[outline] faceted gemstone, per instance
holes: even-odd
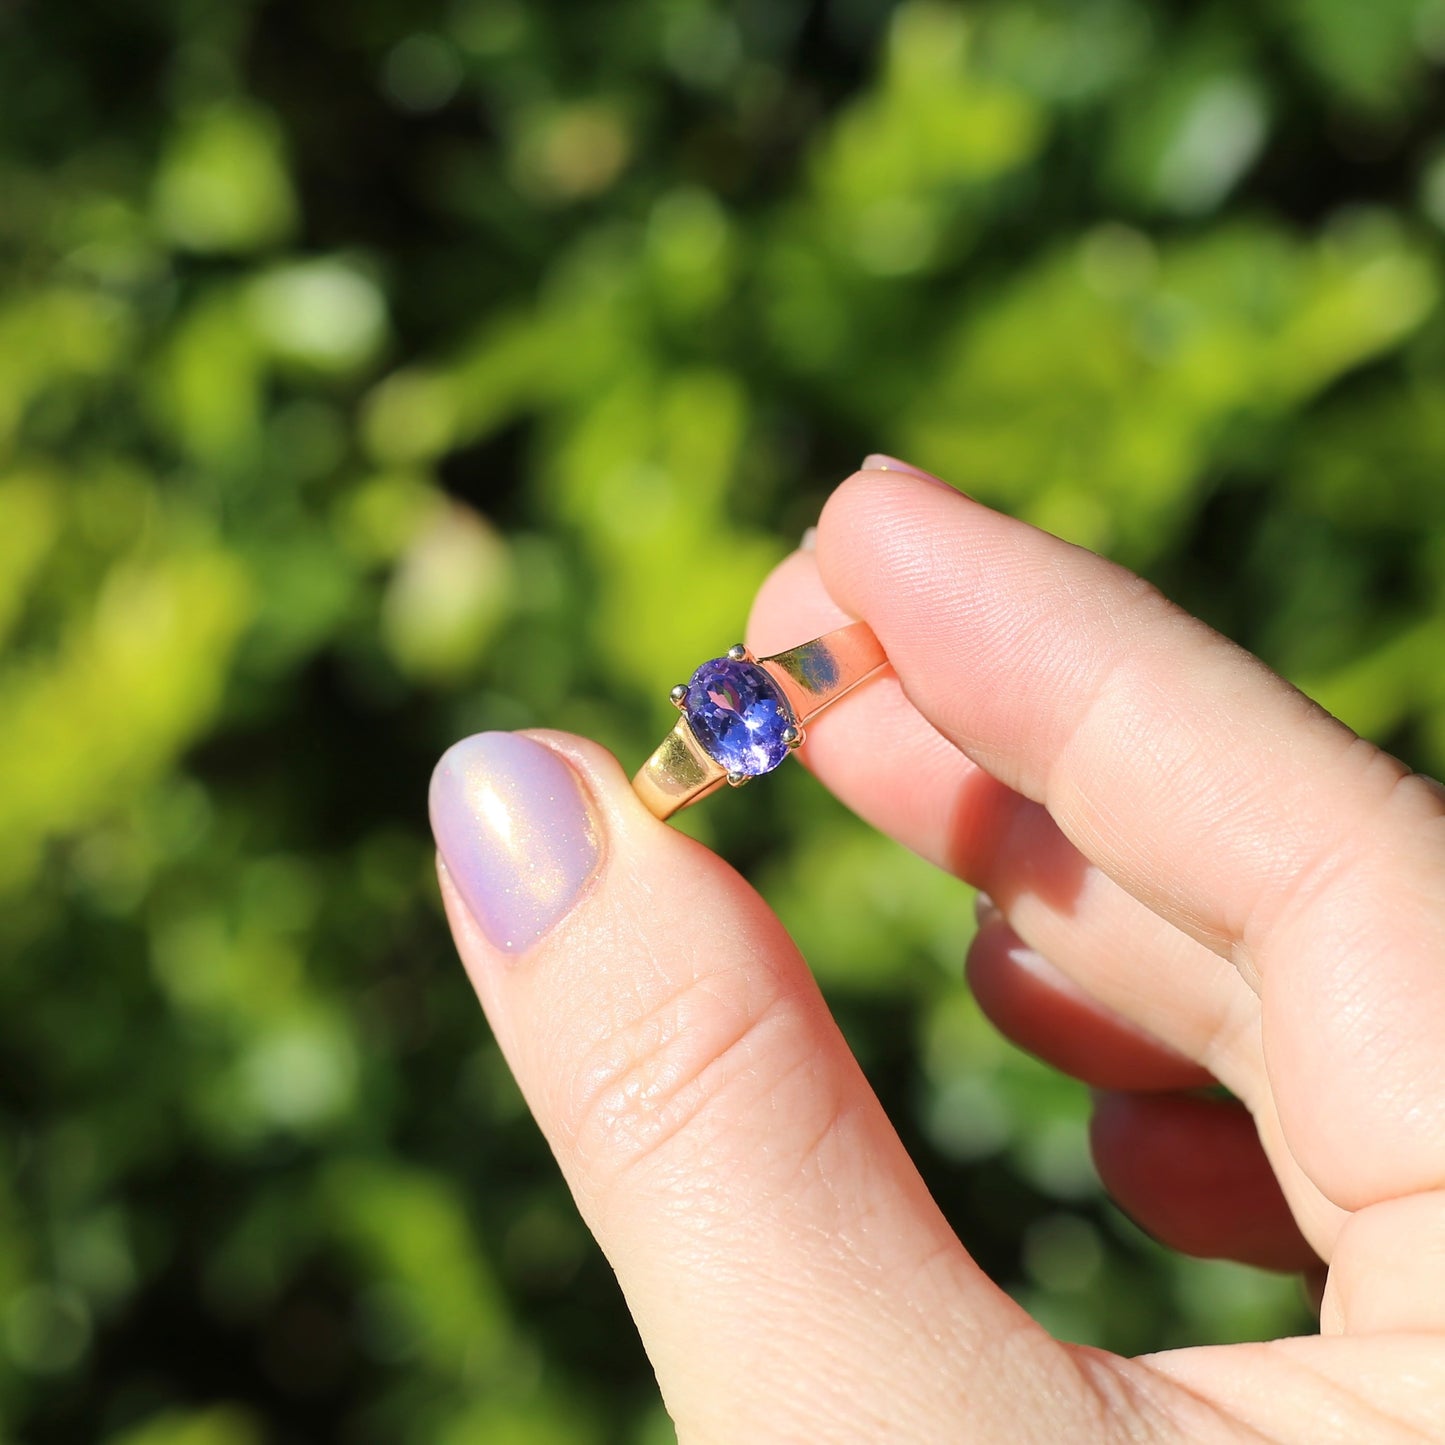
[[[695,734],[705,751],[728,771],[754,777],[778,767],[789,751],[782,734],[793,724],[792,712],[773,679],[760,666],[718,657],[697,668],[688,686],[684,709]]]

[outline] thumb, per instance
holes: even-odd
[[[684,1439],[951,1438],[1017,1378],[1020,1363],[1076,1381],[1054,1343],[980,1273],[938,1211],[842,1038],[792,941],[750,886],[708,850],[651,817],[613,759],[597,746],[559,733],[485,733],[457,743],[437,765],[429,798],[447,908],[457,944],[495,1034],[591,1228],[614,1267]],[[1009,1371],[988,1368],[1006,1342]]]

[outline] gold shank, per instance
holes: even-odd
[[[888,659],[868,624],[859,621],[779,654],[756,660],[780,688],[800,728],[824,708],[880,669]],[[647,807],[662,820],[719,788],[726,779],[725,770],[702,749],[684,713],[663,742],[634,777],[633,786]]]
[[[634,777],[633,786],[647,807],[660,819],[666,819],[675,812],[718,788],[726,779],[725,770],[701,748],[685,715],[679,717],[671,732]]]
[[[757,661],[780,686],[800,726],[805,725],[813,716],[883,666],[887,660],[881,645],[867,623],[857,622],[786,651]]]

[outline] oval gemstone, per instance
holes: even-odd
[[[788,748],[782,734],[793,724],[792,712],[775,682],[762,668],[750,663],[718,657],[699,666],[689,683],[684,708],[695,735],[708,754],[728,771],[754,777],[772,770],[787,756]]]

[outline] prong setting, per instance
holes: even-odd
[[[791,725],[784,729],[781,735],[783,741],[791,752],[801,746],[804,741],[804,733],[797,725]]]
[[[671,689],[669,694],[670,700],[675,707],[681,709],[685,706],[689,687],[685,684],[678,684]]]
[[[728,785],[735,788],[743,786],[750,781],[750,776],[739,771],[727,771],[726,778]]]
[[[737,643],[729,648],[727,654],[728,659],[735,662],[749,662],[753,660],[745,644]]]

